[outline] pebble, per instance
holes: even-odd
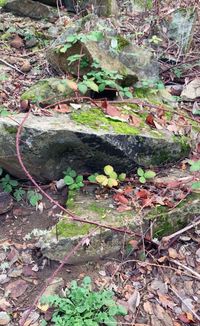
[[[8,325],[10,321],[10,315],[9,317],[8,313],[2,311],[1,313],[0,311],[0,325]]]

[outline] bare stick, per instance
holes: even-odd
[[[200,320],[200,316],[195,313],[195,311],[193,311],[185,302],[183,298],[182,300],[182,298],[177,292],[174,288],[175,287],[169,287],[170,289],[177,297],[187,308],[195,317],[199,322]]]
[[[192,228],[193,228],[200,224],[200,215],[197,219],[197,221],[196,221],[191,224],[190,224],[182,229],[168,236],[162,238],[161,243],[167,244],[165,243],[167,243],[173,238],[191,229]]]
[[[169,259],[169,261],[179,266],[188,271],[192,274],[195,275],[200,281],[200,274],[195,271],[192,269],[184,265],[178,261],[177,261],[173,259]]]
[[[23,74],[24,76],[24,74],[21,70],[14,66],[10,64],[6,61],[0,58],[0,62],[4,63],[6,65],[11,68],[15,70],[21,74]]]

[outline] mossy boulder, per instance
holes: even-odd
[[[68,97],[74,95],[74,93],[71,88],[70,89],[68,85],[66,79],[52,78],[48,78],[50,79],[45,79],[41,80],[24,92],[21,97],[22,100],[29,100],[34,103],[42,103],[40,104],[46,105],[51,104]]]
[[[68,26],[63,34],[56,39],[52,44],[50,48],[47,52],[47,58],[52,67],[59,73],[71,73],[76,76],[78,72],[77,65],[77,61],[71,63],[68,59],[73,55],[82,55],[84,65],[80,63],[79,76],[84,75],[92,70],[105,69],[109,71],[115,71],[122,76],[121,84],[124,86],[129,86],[134,84],[139,79],[147,79],[151,78],[158,79],[158,66],[154,60],[152,51],[148,48],[139,48],[131,39],[127,39],[118,34],[113,27],[117,22],[114,18],[109,21],[98,17],[94,15],[90,15],[78,20],[76,22]],[[94,61],[99,63],[98,69],[93,66]],[[102,35],[95,40],[94,35],[98,33]],[[90,23],[90,31],[88,32],[87,27]],[[74,35],[77,41],[72,40]]]
[[[94,221],[114,227],[128,229],[140,233],[141,228],[138,226],[141,222],[141,217],[138,218],[138,213],[133,209],[119,214],[111,198],[105,199],[100,199],[96,200],[94,196],[90,193],[79,193],[74,196],[73,203],[70,204],[69,207],[73,213],[78,215],[82,218],[90,221]],[[200,214],[200,197],[194,194],[183,201],[173,210],[159,205],[155,208],[145,210],[145,217],[143,221],[143,231],[149,229],[149,223],[153,220],[153,225],[154,237],[160,238],[164,235],[168,235],[178,230],[191,222],[192,219]],[[62,261],[67,252],[71,251],[79,241],[89,233],[95,226],[93,225],[70,221],[68,217],[63,217],[49,232],[44,238],[40,240],[38,244],[42,249],[44,255],[50,259]],[[129,240],[134,238],[129,235],[102,228],[96,231],[94,235],[89,239],[88,243],[79,249],[68,262],[68,264],[79,264],[108,257],[112,258],[125,248],[129,249]]]
[[[51,117],[30,115],[25,124],[22,134],[21,151],[24,163],[38,181],[43,181],[56,180],[63,176],[63,171],[70,166],[74,168],[79,172],[96,172],[101,170],[105,165],[112,164],[117,172],[125,172],[139,165],[147,167],[151,165],[154,166],[176,161],[183,157],[187,156],[190,149],[187,138],[175,136],[166,130],[153,130],[145,122],[146,115],[140,112],[139,106],[137,114],[135,108],[125,106],[121,109],[127,111],[134,117],[140,119],[137,127],[131,125],[125,120],[113,119],[105,114],[98,108],[93,108],[88,105],[84,105],[80,111],[73,111],[69,114],[53,114]],[[10,173],[20,178],[25,178],[24,173],[19,165],[16,153],[15,139],[18,125],[24,117],[23,113],[15,116],[14,121],[7,117],[2,117],[0,121],[0,166],[5,169]]]

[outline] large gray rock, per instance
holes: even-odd
[[[73,55],[84,55],[84,60],[87,60],[87,66],[81,67],[79,70],[79,77],[95,69],[92,65],[95,61],[99,61],[99,67],[95,70],[106,69],[109,71],[115,71],[124,77],[120,83],[124,86],[131,86],[139,79],[158,79],[158,64],[154,61],[152,53],[150,49],[144,49],[139,47],[116,33],[114,26],[116,22],[114,18],[112,21],[101,19],[94,15],[88,15],[66,28],[65,32],[54,41],[47,53],[47,58],[52,67],[58,72],[71,73],[76,76],[78,72],[77,65],[78,67],[77,61],[70,63],[67,59]],[[97,41],[91,41],[92,30],[94,34],[98,31],[102,33],[102,37]],[[80,36],[78,41],[73,43],[67,40],[72,37],[72,35]],[[65,52],[63,50],[67,43],[70,47]],[[90,32],[86,32],[89,28]]]
[[[9,11],[17,15],[29,17],[35,19],[40,19],[44,18],[49,17],[51,12],[50,11],[49,7],[39,2],[34,1],[30,0],[19,0],[21,1],[15,0],[10,0],[3,6],[4,10]]]
[[[81,172],[91,170],[96,172],[100,170],[107,164],[112,164],[117,171],[125,172],[129,169],[139,165],[147,166],[152,165],[159,165],[169,162],[173,162],[178,160],[188,154],[189,148],[184,139],[172,135],[168,130],[156,131],[143,122],[141,116],[141,123],[136,127],[130,125],[125,121],[120,121],[111,119],[105,116],[101,109],[87,107],[79,111],[73,112],[69,115],[55,115],[51,117],[39,116],[30,115],[25,125],[21,139],[20,147],[24,164],[34,177],[39,181],[56,180],[62,176],[62,172],[69,166],[70,166]],[[24,114],[17,114],[13,120],[6,117],[0,119],[0,166],[5,169],[11,174],[20,178],[24,178],[25,176],[18,162],[15,145],[15,141],[18,123],[22,121]],[[127,108],[131,114],[135,114],[134,109]]]
[[[140,227],[141,219],[136,211],[130,207],[130,211],[118,212],[113,204],[112,199],[97,199],[89,193],[79,193],[76,196],[70,209],[77,215],[84,219],[91,221],[95,221],[115,227],[131,230],[140,233]],[[164,235],[168,235],[187,225],[194,217],[199,215],[200,211],[200,198],[194,194],[192,196],[172,210],[165,207],[158,206],[154,209],[146,209],[143,221],[143,230],[149,230],[149,220],[154,220],[153,227],[153,232],[155,237],[160,238]],[[43,254],[51,260],[62,261],[66,254],[72,250],[82,238],[86,236],[96,226],[77,222],[70,221],[67,217],[63,217],[45,236],[38,241],[38,245],[42,250]],[[80,248],[69,260],[67,264],[78,264],[107,257],[112,258],[121,251],[131,238],[129,234],[116,232],[102,228],[96,231],[85,245]]]

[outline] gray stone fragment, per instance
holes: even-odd
[[[17,15],[29,17],[35,19],[40,19],[45,18],[50,16],[50,8],[45,5],[41,3],[30,0],[9,0],[5,5],[3,8],[5,9],[3,10],[9,11]]]

